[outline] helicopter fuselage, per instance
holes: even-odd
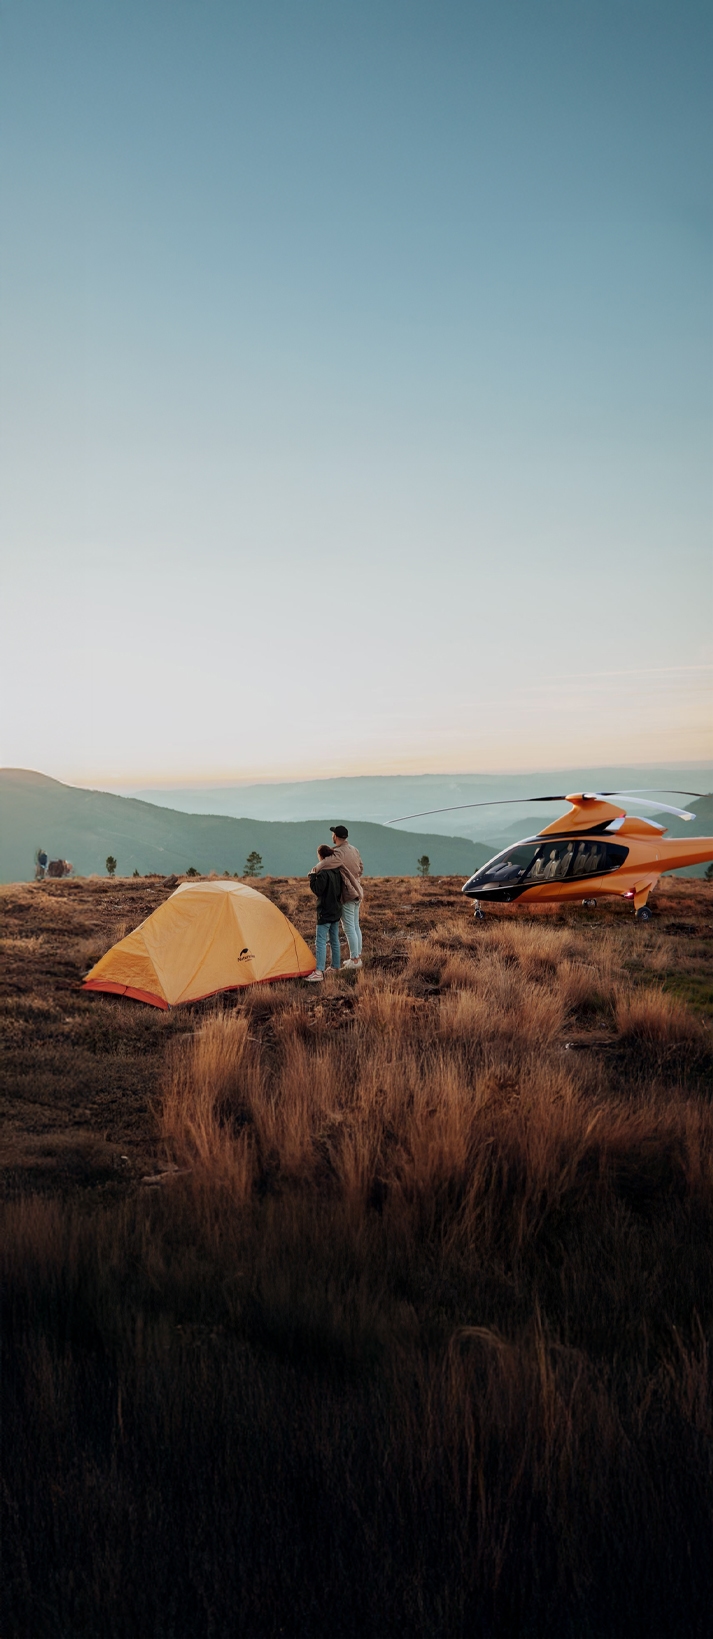
[[[567,798],[574,808],[537,834],[501,852],[474,873],[461,890],[469,897],[488,903],[567,901],[622,896],[632,901],[637,910],[643,907],[660,874],[713,860],[713,838],[667,839],[662,826],[627,813],[604,801],[579,794]]]

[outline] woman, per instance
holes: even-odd
[[[329,869],[321,871],[317,865],[309,873],[310,887],[317,900],[316,953],[317,966],[315,972],[307,976],[305,982],[323,982],[328,939],[331,950],[333,970],[339,970],[341,963],[339,928],[342,905],[342,881],[340,871]],[[320,845],[317,850],[318,863],[330,859],[335,851],[327,845]]]

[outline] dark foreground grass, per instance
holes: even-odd
[[[79,1208],[40,1201],[12,1207],[5,1228],[3,1634],[21,1639],[200,1635],[466,1635],[679,1636],[709,1633],[713,1597],[711,1415],[706,1333],[710,1327],[709,1213],[680,1201],[643,1216],[591,1189],[515,1259],[490,1239],[471,1245],[446,1231],[417,1237],[383,1211],[358,1224],[345,1206],[266,1201],[237,1213],[229,1198],[180,1190],[83,1218]]]
[[[710,1633],[713,1592],[713,1420],[709,1350],[713,1326],[713,1127],[709,1025],[661,986],[673,963],[664,936],[618,923],[505,918],[479,930],[434,900],[428,940],[403,927],[403,907],[384,903],[381,942],[358,981],[328,979],[320,996],[291,984],[252,991],[224,1012],[198,1013],[193,1031],[167,1032],[140,1144],[167,1181],[155,1186],[70,1179],[52,1196],[43,1169],[38,1192],[16,1185],[2,1207],[2,1639],[384,1638],[681,1639]],[[31,1039],[13,1021],[14,1063],[32,1081]],[[121,1053],[121,1008],[97,997]],[[686,973],[707,971],[702,922]],[[97,1075],[112,1079],[114,1057],[96,1053]],[[139,1063],[132,1010],[126,1013],[132,1062]],[[38,1050],[49,1075],[47,1023]]]

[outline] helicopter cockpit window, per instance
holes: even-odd
[[[520,888],[602,874],[618,868],[626,859],[628,851],[625,847],[594,838],[580,840],[554,841],[547,840],[518,845],[503,852],[476,872],[467,886],[471,889],[490,887]]]
[[[503,852],[478,870],[468,884],[468,888],[499,887],[508,888],[520,886],[531,874],[541,850],[538,844],[520,844]]]

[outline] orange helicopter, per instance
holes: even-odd
[[[651,820],[630,814],[607,799],[618,796],[632,796],[637,806],[646,806],[691,821],[695,814],[658,802],[647,802],[634,793],[608,792],[512,799],[507,801],[546,802],[569,802],[571,809],[538,833],[500,852],[475,872],[463,886],[462,892],[475,900],[474,915],[483,919],[482,903],[509,903],[517,899],[528,903],[581,900],[584,906],[595,907],[598,898],[618,896],[632,901],[637,920],[649,920],[653,914],[647,900],[662,873],[713,860],[713,838],[665,839],[665,827]],[[501,805],[477,803],[456,806],[467,808]],[[438,813],[456,810],[440,809],[427,812]],[[679,793],[698,797],[701,793]]]

